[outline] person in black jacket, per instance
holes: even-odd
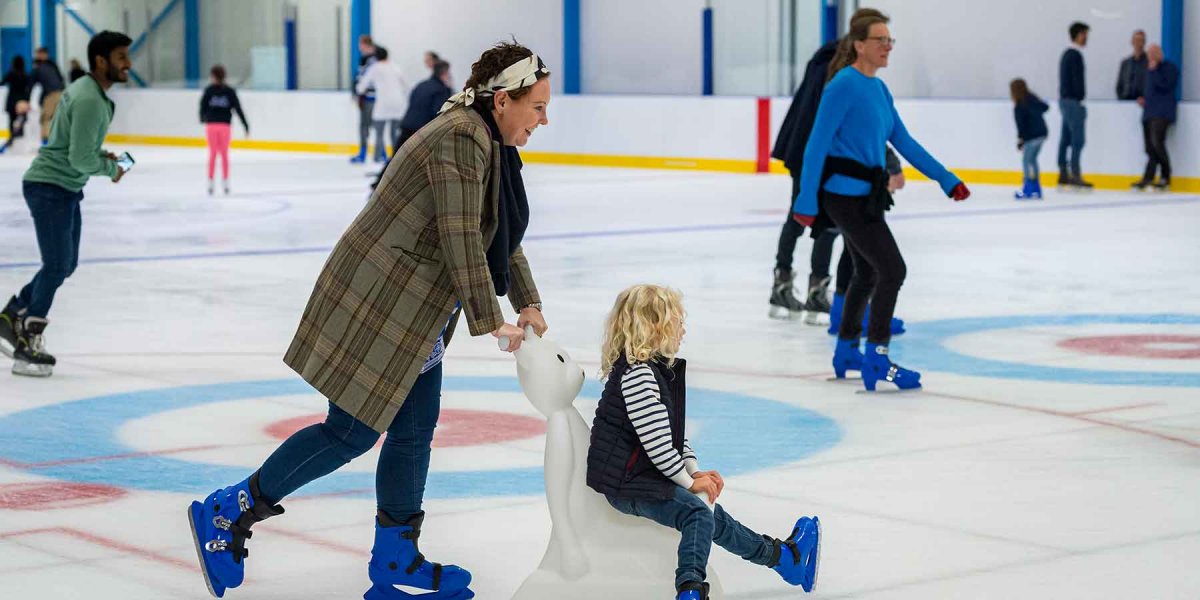
[[[1133,189],[1142,190],[1151,185],[1158,191],[1165,191],[1169,188],[1171,176],[1171,166],[1166,143],[1167,130],[1176,120],[1178,107],[1177,90],[1179,83],[1179,68],[1171,62],[1165,60],[1162,47],[1156,44],[1149,47],[1148,54],[1148,71],[1143,93],[1138,100],[1144,109],[1142,117],[1145,149],[1149,158],[1142,180],[1133,184]],[[1155,181],[1156,169],[1160,172],[1161,178]]]
[[[1081,22],[1074,22],[1068,30],[1073,45],[1065,51],[1060,59],[1059,72],[1059,105],[1062,116],[1062,127],[1058,151],[1059,185],[1079,189],[1091,189],[1094,185],[1083,180],[1082,176],[1080,156],[1085,142],[1085,131],[1086,109],[1083,104],[1086,94],[1084,58],[1081,51],[1087,44],[1090,26]],[[1068,148],[1071,154],[1068,160]]]
[[[211,83],[204,91],[200,104],[200,121],[205,124],[209,152],[208,163],[208,194],[213,195],[215,165],[218,155],[222,161],[223,190],[226,195],[230,194],[229,177],[229,149],[231,138],[231,125],[233,111],[237,114],[248,137],[249,127],[235,90],[226,84],[226,69],[221,65],[214,65],[211,70]]]
[[[422,127],[434,119],[445,102],[454,94],[454,90],[449,86],[450,76],[449,72],[450,66],[448,62],[437,60],[432,67],[432,77],[418,84],[411,92],[407,109],[400,125],[400,132],[393,146],[394,150],[393,156],[389,158],[388,165],[404,143]],[[370,189],[376,189],[387,167],[386,163],[376,175]]]
[[[25,61],[22,55],[16,55],[12,60],[11,67],[0,82],[0,84],[8,87],[5,109],[9,118],[10,137],[0,148],[0,153],[4,152],[13,144],[16,139],[23,137],[32,85],[30,76],[25,69]]]
[[[1142,94],[1145,84],[1147,69],[1147,56],[1145,50],[1146,38],[1145,31],[1137,30],[1132,35],[1131,44],[1133,48],[1133,54],[1123,60],[1120,64],[1117,82],[1116,93],[1118,100],[1137,100]]]
[[[51,124],[63,91],[65,87],[62,74],[57,65],[50,60],[48,51],[44,46],[36,50],[30,85],[41,85],[41,91],[38,102],[41,109],[40,120],[40,136],[43,145],[47,143],[49,136]]]
[[[69,70],[69,81],[72,83],[81,78],[87,74],[77,59],[71,59],[69,62],[70,69]]]
[[[1038,155],[1048,134],[1048,129],[1043,116],[1048,109],[1048,105],[1029,90],[1025,81],[1019,78],[1010,81],[1010,91],[1014,106],[1014,116],[1018,132],[1017,149],[1023,151],[1023,189],[1015,194],[1015,199],[1041,199],[1042,195],[1039,177]]]

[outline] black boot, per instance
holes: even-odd
[[[831,278],[825,277],[810,276],[807,298],[805,304],[805,323],[813,325],[827,324],[831,306],[829,298],[828,288]]]
[[[14,356],[20,334],[20,319],[19,312],[16,307],[17,299],[13,296],[0,314],[0,353],[10,358]]]
[[[20,321],[20,330],[14,355],[13,374],[36,377],[49,377],[53,372],[56,361],[55,357],[45,351],[44,331],[49,323],[45,318],[28,316]]]
[[[776,269],[774,273],[774,282],[770,299],[769,317],[779,319],[789,319],[796,318],[802,315],[804,310],[804,303],[795,296],[794,289],[794,272],[787,270]]]

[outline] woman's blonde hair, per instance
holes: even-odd
[[[601,376],[607,376],[623,352],[629,362],[646,362],[656,357],[661,357],[672,363],[678,350],[685,316],[680,292],[670,288],[649,284],[639,284],[626,289],[619,294],[606,321],[601,360]]]

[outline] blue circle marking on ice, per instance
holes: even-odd
[[[896,341],[896,359],[917,368],[972,376],[1087,384],[1180,387],[1200,387],[1200,373],[1121,370],[1106,370],[1040,365],[997,360],[968,355],[950,349],[946,343],[955,336],[991,331],[1000,336],[1007,330],[1039,326],[1073,326],[1103,324],[1136,325],[1200,325],[1200,315],[1178,314],[1074,314],[1068,315],[1006,316],[914,322],[905,335]]]
[[[117,430],[126,422],[162,412],[211,403],[317,393],[299,378],[172,387],[91,397],[0,416],[0,457],[41,476],[76,482],[105,484],[138,490],[201,493],[242,480],[253,470],[247,467],[187,461],[130,448],[116,438]],[[792,463],[837,444],[842,432],[834,420],[813,411],[765,398],[703,388],[688,389],[688,417],[703,430],[691,443],[707,465],[730,476]],[[509,469],[429,473],[426,498],[453,498],[543,494],[544,488],[541,466]],[[374,497],[375,473],[336,472],[302,487],[296,495],[329,494]],[[442,391],[521,393],[516,377],[478,377],[446,376]],[[245,440],[231,439],[216,429],[208,436],[213,445],[236,444]],[[583,389],[584,397],[599,398],[602,386],[590,380]]]

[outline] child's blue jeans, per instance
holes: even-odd
[[[1025,179],[1039,180],[1040,170],[1038,164],[1038,156],[1046,138],[1045,136],[1024,141],[1023,152],[1023,171]]]
[[[617,510],[623,513],[646,518],[681,532],[681,539],[678,549],[678,567],[676,571],[676,587],[690,581],[705,582],[707,562],[713,542],[730,552],[752,563],[767,566],[773,557],[774,539],[758,534],[736,521],[718,505],[711,511],[701,498],[685,489],[677,486],[673,498],[666,500],[625,499],[607,496],[609,503]]]

